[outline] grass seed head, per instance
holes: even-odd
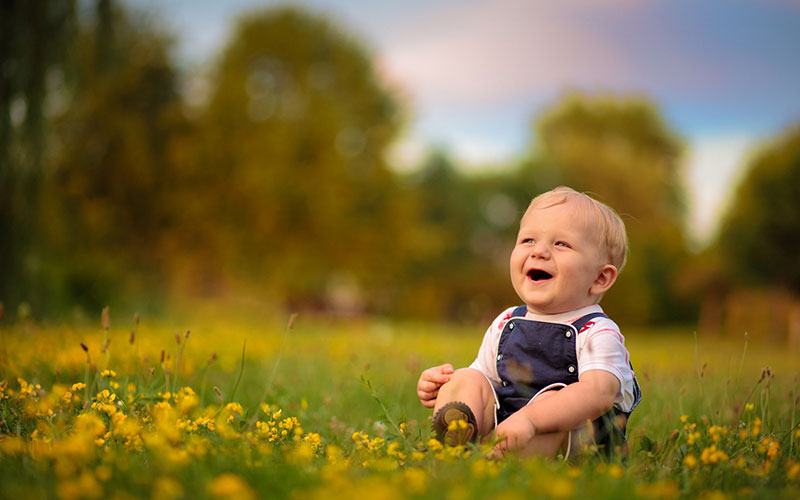
[[[101,320],[102,328],[107,331],[110,327],[109,310],[109,306],[105,306],[102,311],[101,316]]]

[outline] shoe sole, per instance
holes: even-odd
[[[473,440],[476,436],[476,424],[474,416],[471,410],[466,404],[457,401],[448,403],[441,408],[434,416],[432,427],[437,439],[445,445],[452,446],[463,445]],[[467,423],[467,427],[463,429],[460,428],[451,430],[448,426],[454,421],[458,421],[462,420]]]

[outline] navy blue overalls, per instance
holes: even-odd
[[[570,325],[566,324],[541,322],[524,318],[528,308],[524,305],[515,309],[504,327],[499,340],[497,359],[497,370],[501,383],[496,392],[500,406],[497,412],[498,424],[523,407],[542,389],[552,384],[570,384],[578,381],[578,369],[576,343],[578,333],[584,325],[594,318],[607,316],[598,312],[585,315]],[[623,412],[614,408],[593,422],[595,429],[594,439],[599,448],[610,455],[619,447],[624,450],[626,446],[625,429],[628,417],[641,400],[641,391],[634,376],[634,403],[630,411]],[[617,418],[621,414],[625,418]]]

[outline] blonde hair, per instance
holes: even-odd
[[[596,233],[601,244],[605,249],[610,263],[616,267],[618,271],[622,270],[626,262],[628,250],[628,241],[624,223],[614,209],[584,193],[578,192],[571,188],[564,186],[560,186],[537,196],[530,202],[530,207],[540,209],[562,204],[572,200],[578,202],[586,218],[587,226],[596,228]]]

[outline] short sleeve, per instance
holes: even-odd
[[[578,352],[578,361],[579,375],[590,370],[604,370],[614,375],[620,381],[620,388],[615,401],[615,406],[624,411],[629,411],[634,402],[634,374],[629,361],[629,354],[624,343],[624,339],[617,326],[612,320],[602,319],[595,323],[589,328],[579,333]]]

